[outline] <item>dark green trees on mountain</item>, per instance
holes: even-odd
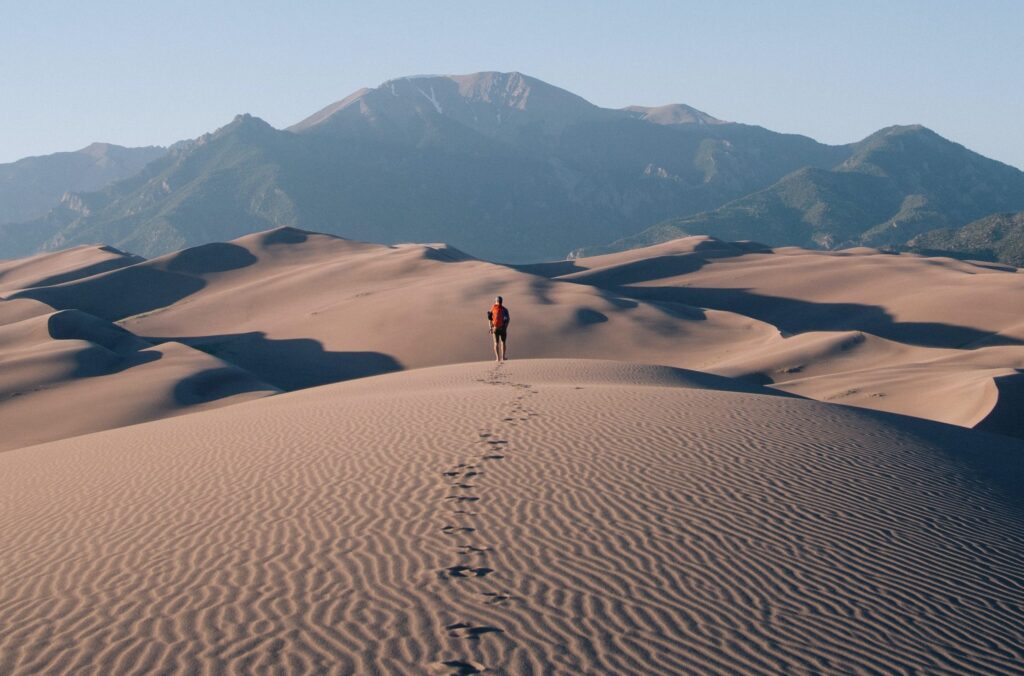
[[[140,174],[96,193],[83,194],[40,219],[0,231],[0,249],[10,256],[97,240],[149,256],[205,241],[222,240],[275,225],[293,225],[371,241],[446,241],[477,255],[507,261],[560,257],[582,242],[612,240],[668,217],[709,209],[757,189],[802,166],[830,166],[841,160],[845,151],[803,138],[739,124],[724,124],[687,106],[621,110],[602,109],[568,92],[520,74],[485,73],[468,76],[399,79],[353,95],[283,132],[245,115],[216,132],[180,145]]]
[[[709,211],[689,217],[671,219],[609,245],[584,248],[581,253],[598,253],[647,245],[690,234],[710,234],[723,239],[751,239],[774,245],[792,245],[816,248],[840,248],[854,246],[897,247],[928,231],[940,228],[956,228],[996,211],[1024,209],[1024,172],[972,152],[921,126],[887,128],[850,147],[850,156],[829,170],[804,168],[786,176],[772,186]]]
[[[911,240],[908,248],[913,251],[930,254],[944,254],[983,260],[1004,262],[1018,267],[1024,267],[1024,212],[995,214],[970,223],[960,228],[943,228],[925,233]]]
[[[598,107],[571,93],[518,73],[480,73],[472,75],[401,78],[353,94],[283,131],[255,118],[242,115],[216,132],[177,145],[136,174],[96,191],[71,192],[46,215],[0,226],[0,258],[84,243],[103,242],[147,256],[285,225],[378,242],[445,241],[478,256],[508,262],[556,258],[587,244],[586,252],[614,250],[691,234],[830,248],[859,244],[902,245],[930,230],[959,227],[991,213],[1024,210],[1024,173],[976,154],[921,127],[893,127],[846,146],[826,146],[808,138],[720,120],[683,104],[615,110]]]

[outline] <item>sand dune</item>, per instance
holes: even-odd
[[[0,261],[0,293],[37,286],[44,286],[66,282],[134,264],[143,261],[140,257],[125,253],[108,246],[79,246],[56,252],[39,254],[28,258]]]
[[[208,245],[142,262],[98,246],[6,263],[7,301],[0,301],[0,316],[24,317],[71,309],[115,323],[152,345],[188,346],[250,375],[245,392],[298,389],[399,370],[488,359],[491,352],[483,314],[493,294],[504,294],[512,312],[510,357],[614,359],[703,370],[822,400],[906,414],[1017,435],[1020,425],[1009,412],[1024,403],[1013,383],[1024,363],[1024,329],[1018,313],[1024,299],[1024,277],[1011,269],[952,260],[890,255],[867,249],[827,252],[767,248],[755,243],[727,243],[704,237],[685,238],[652,247],[587,259],[511,267],[480,261],[442,244],[384,246],[284,228]],[[145,369],[119,370],[117,381],[140,389]],[[140,418],[111,413],[107,424]],[[0,344],[0,377],[10,365]],[[54,369],[40,356],[38,369]]]
[[[1017,673],[1024,660],[1024,442],[980,430],[1023,436],[1024,335],[1019,315],[1023,276],[1008,269],[862,250],[826,254],[693,238],[609,256],[514,268],[477,260],[445,245],[377,246],[285,228],[143,261],[95,246],[0,265],[0,568],[0,673],[617,673]],[[482,312],[499,292],[512,309],[511,363],[493,366]]]
[[[695,367],[780,337],[773,326],[731,313],[705,310],[676,303],[637,302],[594,288],[556,282],[476,259],[442,245],[371,245],[286,228],[158,258],[132,267],[57,286],[27,291],[25,295],[59,308],[78,308],[107,318],[152,341],[171,339],[204,349],[247,370],[263,380],[289,390],[388,371],[486,359],[491,351],[484,314],[495,294],[506,295],[513,315],[510,356],[614,358]]]
[[[859,330],[892,340],[929,347],[966,348],[999,332],[1018,345],[1024,342],[1017,299],[1024,295],[1024,275],[953,259],[887,254],[868,249],[827,252],[788,248],[747,252],[757,245],[732,245],[701,236],[629,252],[573,261],[582,270],[557,277],[607,288],[629,287],[634,295],[673,300],[740,313],[774,324],[787,333],[840,330]]]
[[[0,451],[232,403],[276,393],[275,389],[236,367],[187,346],[171,342],[156,346],[110,323],[77,310],[54,311],[40,302],[25,299],[0,302],[0,427]]]
[[[592,285],[629,298],[651,302],[677,302],[739,314],[776,326],[786,339],[759,345],[700,368],[716,373],[773,384],[780,389],[817,399],[907,414],[970,427],[985,423],[984,428],[1016,435],[1020,425],[1002,412],[1024,405],[1016,387],[1008,387],[1004,381],[1024,365],[1024,325],[1020,321],[1020,308],[1024,306],[1024,277],[1016,269],[940,258],[885,254],[865,247],[832,253],[789,248],[769,249],[753,243],[729,244],[705,237],[692,237],[633,251],[536,267],[532,271],[557,279]]]
[[[378,376],[4,453],[0,463],[0,673],[278,672],[401,673],[733,673],[826,672],[1018,673],[1024,657],[1024,538],[1021,533],[1024,446],[1016,441],[953,427],[798,399],[735,391],[733,380],[663,368],[599,362],[554,360],[450,366]]]

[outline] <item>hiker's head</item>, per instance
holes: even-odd
[[[496,304],[500,305],[503,303],[503,299],[501,296],[497,296],[495,299]]]

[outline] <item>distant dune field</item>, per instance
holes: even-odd
[[[692,237],[619,254],[513,268],[479,260],[443,244],[377,245],[284,228],[143,261],[108,247],[83,247],[0,264],[0,335],[11,336],[0,343],[0,419],[6,430],[2,450],[293,390],[399,370],[488,359],[490,350],[484,314],[494,295],[504,294],[512,314],[509,353],[512,358],[592,358],[667,365],[709,372],[819,400],[899,413],[1024,437],[1019,407],[1024,400],[1024,276],[1015,268],[861,249],[830,253]],[[58,424],[39,424],[57,410]]]

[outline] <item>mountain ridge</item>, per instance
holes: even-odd
[[[95,142],[79,150],[26,157],[13,162],[0,164],[0,224],[19,222],[43,216],[67,193],[93,191],[138,172],[149,162],[163,155],[167,149],[157,146],[131,148],[104,142]]]
[[[886,127],[851,145],[851,155],[831,169],[801,168],[766,188],[705,213],[664,221],[633,235],[603,246],[581,247],[574,255],[593,255],[653,244],[682,236],[707,234],[728,239],[756,239],[780,246],[787,245],[832,249],[856,246],[901,247],[924,233],[944,228],[958,228],[992,213],[1024,209],[1024,173],[1013,167],[979,155],[919,124]]]
[[[887,127],[856,143],[832,146],[795,134],[782,134],[753,125],[725,122],[685,104],[604,109],[566,90],[521,73],[485,73],[397,78],[350,94],[283,130],[244,114],[211,133],[177,144],[137,174],[94,192],[69,193],[47,215],[0,227],[0,255],[12,256],[101,241],[148,256],[284,225],[379,242],[448,241],[474,255],[507,263],[557,259],[587,243],[650,243],[662,235],[701,234],[827,248],[850,245],[899,246],[921,233],[943,227],[957,227],[991,212],[1020,210],[1020,172],[976,154],[919,126]]]

